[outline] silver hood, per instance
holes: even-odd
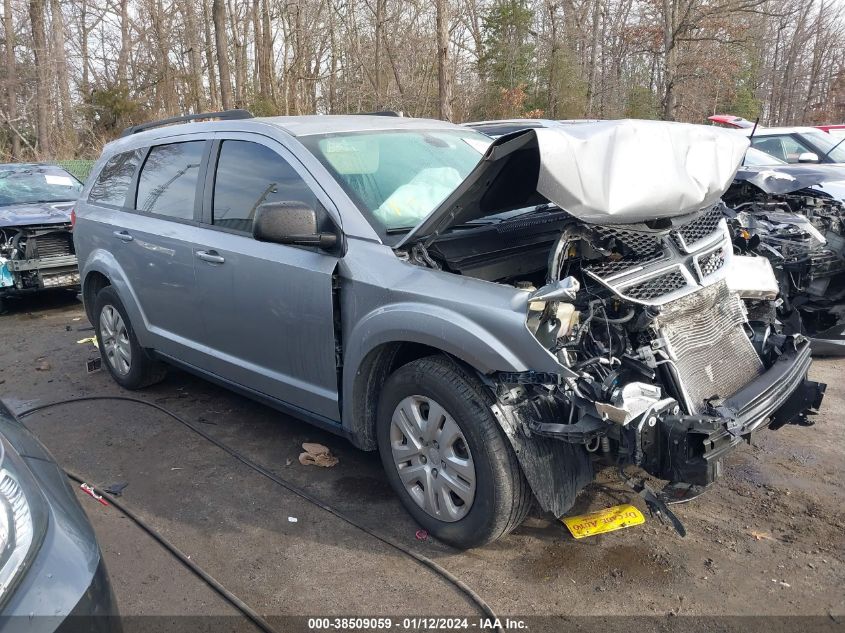
[[[507,210],[548,202],[553,203],[584,222],[598,224],[626,224],[684,215],[715,204],[732,182],[750,142],[745,136],[712,126],[640,120],[618,120],[552,128],[530,129],[501,137],[492,143],[477,166],[459,186],[396,246],[424,238],[429,242],[450,227]]]

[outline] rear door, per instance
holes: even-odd
[[[127,207],[112,228],[112,251],[126,274],[149,335],[150,345],[163,353],[189,363],[196,362],[201,358],[197,351],[198,301],[195,286],[193,244],[201,232],[199,219],[202,205],[202,179],[211,141],[191,139],[154,145],[146,151],[139,174],[127,198]]]
[[[203,324],[204,346],[212,352],[208,369],[226,379],[332,421],[339,420],[338,394],[333,297],[333,277],[338,257],[314,248],[259,242],[252,238],[252,223],[257,207],[265,202],[296,201],[307,203],[323,215],[323,222],[332,222],[324,208],[331,203],[304,168],[280,143],[259,135],[236,133],[216,135],[206,176],[204,218],[207,228],[203,242],[194,248],[198,296]]]

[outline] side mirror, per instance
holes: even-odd
[[[810,152],[804,152],[798,155],[798,163],[819,163],[819,157],[816,153]]]
[[[283,244],[309,246],[316,246],[322,249],[331,249],[338,243],[338,236],[334,233],[322,233],[318,231],[317,212],[306,203],[294,201],[264,203],[257,208],[253,223],[253,236],[256,240]]]

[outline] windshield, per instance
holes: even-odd
[[[386,243],[398,242],[399,234],[408,231],[434,210],[467,176],[478,163],[490,142],[490,138],[471,130],[391,130],[371,132],[339,133],[303,137],[299,139],[330,171]]]
[[[76,200],[83,186],[78,180],[62,169],[57,167],[38,165],[21,165],[0,169],[0,206],[7,206],[15,204],[63,202]]]
[[[828,155],[833,162],[840,163],[845,163],[845,143],[842,138],[838,138],[822,131],[803,132],[802,135],[815,145],[823,153]],[[835,150],[831,151],[835,146]]]
[[[787,163],[763,151],[750,147],[746,153],[742,165],[756,167],[763,166],[786,165]]]

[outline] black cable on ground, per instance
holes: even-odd
[[[73,472],[65,470],[65,474],[72,480],[80,484],[90,485],[95,493],[107,498],[108,502],[131,520],[175,557],[192,572],[199,577],[216,592],[266,633],[279,633],[253,609],[234,594],[228,590],[217,580],[166,539],[142,519],[111,495],[90,484]]]
[[[123,401],[141,404],[155,409],[175,420],[224,451],[251,469],[277,484],[391,547],[415,560],[435,573],[457,588],[488,617],[495,622],[498,618],[490,606],[469,586],[430,558],[415,552],[409,548],[363,525],[353,518],[338,510],[294,484],[274,474],[264,467],[212,436],[202,429],[160,405],[137,398],[125,396],[83,396],[56,401],[36,406],[17,413],[18,418],[22,418],[43,410],[73,403],[92,401]],[[140,523],[138,524],[181,560],[182,554],[174,547],[169,545],[159,536]],[[140,521],[128,514],[132,520]],[[205,575],[200,575],[201,579],[206,580]]]

